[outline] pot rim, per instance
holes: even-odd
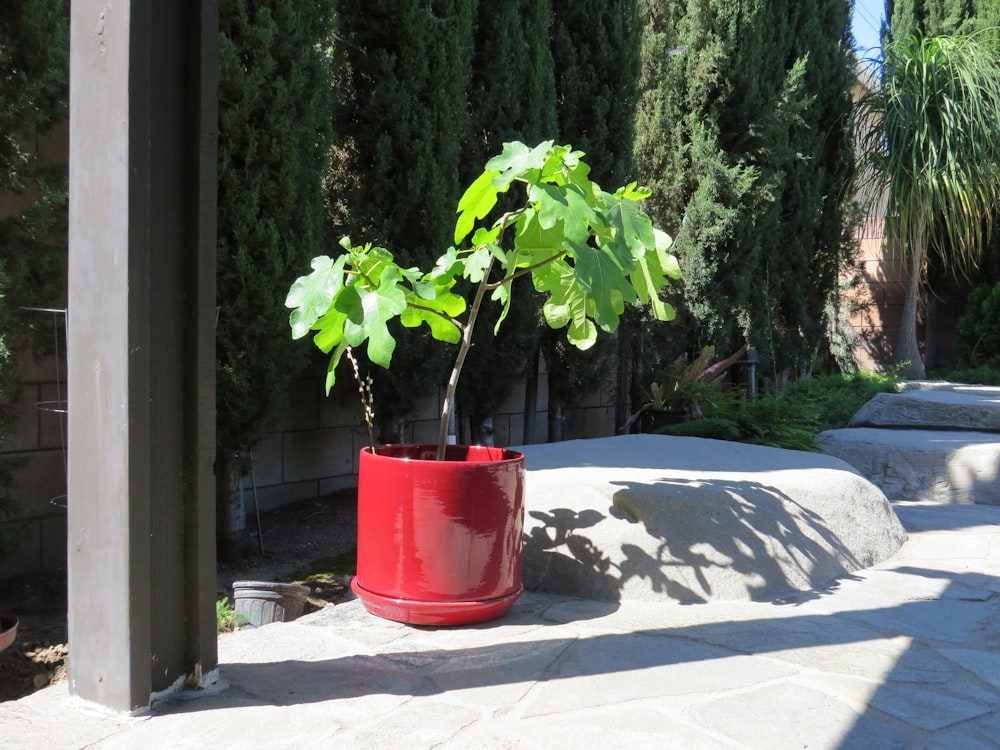
[[[374,446],[363,446],[360,452],[379,459],[417,462],[431,464],[462,464],[466,465],[485,464],[523,463],[524,453],[504,447],[460,444],[449,444],[446,448],[446,453],[463,452],[460,457],[447,457],[442,461],[438,461],[434,456],[437,450],[436,444],[428,443],[385,443]],[[428,458],[405,455],[393,455],[381,452],[383,450],[409,450],[422,453],[430,453],[432,457]],[[469,451],[480,452],[484,454],[496,453],[499,457],[468,458]]]
[[[311,589],[307,586],[301,584],[272,581],[240,580],[233,582],[234,594],[237,589],[241,590],[245,589],[278,590],[285,590],[295,592],[310,593]]]

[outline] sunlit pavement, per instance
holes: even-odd
[[[13,703],[0,704],[0,747],[44,750],[63,748],[401,748],[414,749],[573,748],[935,748],[942,750],[984,750],[1000,748],[1000,508],[986,505],[895,505],[911,537],[895,557],[823,590],[796,594],[779,603],[715,602],[694,605],[603,602],[527,593],[503,620],[450,630],[412,627],[374,618],[356,600],[289,622],[224,636],[220,641],[219,683],[205,692],[174,697],[139,717],[110,716],[69,697],[65,682]]]

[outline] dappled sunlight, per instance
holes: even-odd
[[[529,510],[529,517],[541,523],[526,529],[525,550],[526,567],[539,572],[526,583],[541,590],[570,591],[585,585],[589,595],[613,599],[633,598],[644,589],[687,604],[717,599],[776,599],[794,591],[821,591],[825,584],[872,564],[870,559],[860,558],[828,525],[824,518],[775,487],[720,475],[711,481],[674,479],[638,482],[610,481],[614,496],[606,514],[560,508],[546,512]],[[601,523],[599,534],[589,531]]]
[[[969,499],[965,502],[981,502],[994,505],[1000,504],[1000,454],[1000,434],[992,445],[995,457],[993,461],[983,460],[985,446],[981,444],[960,447],[946,457],[947,481],[951,487],[964,489]]]

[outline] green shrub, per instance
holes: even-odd
[[[959,383],[1000,386],[1000,367],[994,366],[981,366],[969,368],[960,368],[948,370],[938,370],[929,374],[933,378]]]
[[[987,367],[1000,370],[1000,283],[993,285],[985,284],[975,287],[968,297],[965,310],[958,322],[958,338],[957,343],[958,365],[962,368],[976,368]]]
[[[815,438],[822,431],[846,426],[855,412],[877,393],[895,390],[899,378],[894,375],[882,375],[864,371],[855,374],[823,376],[800,380],[785,388],[768,391],[751,401],[734,394],[713,404],[703,418],[665,429],[667,434],[727,440],[797,450],[816,451]]]

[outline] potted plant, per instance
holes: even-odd
[[[567,330],[568,341],[584,350],[596,342],[598,328],[613,333],[628,303],[648,303],[657,319],[670,320],[675,313],[657,294],[670,277],[679,278],[679,265],[669,251],[671,239],[655,227],[639,205],[650,193],[632,183],[609,194],[592,181],[582,153],[547,141],[532,148],[520,142],[508,143],[464,193],[458,204],[453,247],[447,248],[429,271],[401,267],[387,249],[342,239],[340,256],[313,258],[311,273],[293,282],[287,300],[293,338],[313,333],[314,344],[330,357],[325,387],[329,394],[340,359],[348,355],[359,377],[352,349],[366,343],[369,361],[388,368],[396,342],[387,323],[396,319],[407,329],[427,325],[434,339],[458,345],[444,397],[437,445],[369,445],[360,454],[358,513],[358,568],[352,587],[373,614],[419,624],[454,624],[481,621],[504,614],[521,592],[521,545],[524,456],[502,448],[448,445],[447,439],[457,383],[470,348],[477,316],[487,297],[502,308],[495,328],[502,324],[511,304],[511,285],[526,276],[544,297],[543,314],[550,327]],[[499,194],[520,190],[524,201],[515,209],[495,215]],[[474,286],[471,303],[454,290],[460,277]],[[371,434],[371,401],[367,401],[366,416]]]
[[[648,400],[630,417],[625,426],[626,432],[639,418],[642,432],[650,433],[657,432],[667,426],[703,417],[701,404],[711,399],[713,394],[717,392],[721,380],[731,366],[740,360],[748,350],[746,344],[728,358],[715,362],[715,346],[705,346],[696,358],[691,359],[686,355],[679,356],[669,365],[662,381],[652,383],[647,394]]]

